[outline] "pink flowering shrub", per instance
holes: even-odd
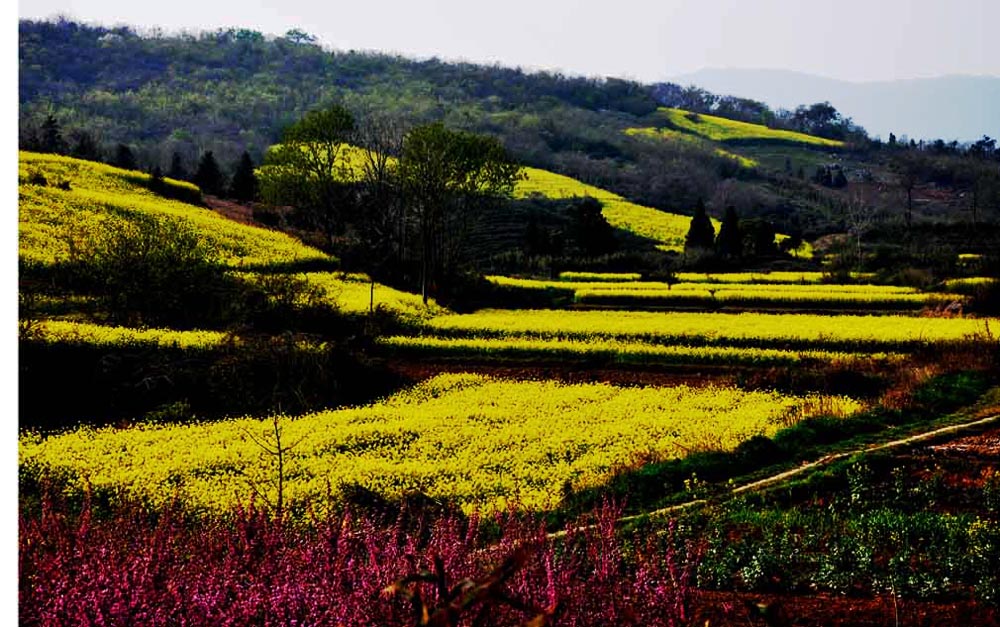
[[[654,534],[632,547],[615,527],[621,509],[608,503],[561,537],[550,537],[535,517],[511,513],[484,520],[454,516],[401,516],[391,524],[380,524],[374,517],[346,513],[305,524],[282,521],[251,507],[236,512],[230,520],[202,520],[173,511],[152,514],[133,506],[117,506],[112,513],[98,516],[86,502],[79,514],[70,514],[66,505],[45,496],[39,509],[21,516],[19,529],[20,619],[22,625],[183,625],[187,626],[264,625],[606,625],[684,625],[694,563],[677,547],[672,533],[658,539]]]

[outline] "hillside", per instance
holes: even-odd
[[[88,262],[106,234],[127,225],[152,220],[188,228],[200,244],[210,251],[211,262],[232,273],[251,279],[282,274],[302,278],[323,291],[332,307],[348,313],[360,313],[368,310],[369,282],[368,277],[332,272],[338,265],[338,260],[279,231],[241,224],[194,203],[201,199],[197,187],[165,178],[164,188],[156,188],[147,174],[67,157],[22,152],[19,156],[19,261],[25,274],[21,279],[30,282],[36,276],[58,276]],[[378,304],[398,314],[423,315],[412,308],[420,299],[385,286],[377,285]]]
[[[108,155],[118,143],[129,144],[145,169],[158,165],[166,172],[175,152],[190,174],[203,150],[212,150],[224,169],[229,169],[245,148],[258,163],[267,147],[278,141],[282,129],[312,108],[338,100],[357,112],[371,111],[400,120],[404,127],[440,119],[451,127],[497,135],[523,164],[570,176],[643,205],[689,216],[699,198],[721,217],[721,210],[709,202],[722,186],[735,187],[771,208],[791,201],[715,145],[700,143],[654,143],[625,133],[630,128],[659,126],[657,110],[663,103],[654,86],[610,78],[601,80],[499,67],[412,60],[383,54],[331,51],[301,41],[236,30],[203,33],[196,37],[141,38],[127,28],[108,29],[66,22],[20,22],[19,91],[22,132],[31,129],[50,111],[57,116],[71,149],[82,131],[90,133]],[[796,202],[803,210],[823,214],[818,202],[800,198]],[[794,225],[778,224],[786,232]]]
[[[497,137],[523,165],[571,178],[633,204],[667,213],[627,217],[615,200],[605,208],[606,217],[675,250],[680,223],[667,227],[665,215],[690,216],[700,200],[716,221],[732,205],[741,218],[762,218],[780,232],[826,243],[842,241],[853,228],[851,215],[859,203],[867,208],[867,249],[890,248],[893,265],[927,265],[929,252],[939,259],[991,250],[1000,211],[1000,183],[987,164],[1000,153],[987,145],[972,158],[964,146],[944,143],[911,148],[871,141],[841,113],[814,105],[783,112],[744,97],[726,97],[670,84],[648,85],[614,78],[594,79],[492,66],[409,59],[380,53],[328,50],[294,34],[277,37],[243,29],[223,29],[193,35],[142,37],[127,27],[106,28],[65,21],[19,23],[19,91],[22,146],[37,142],[45,116],[51,112],[60,124],[67,151],[73,153],[86,136],[108,160],[120,143],[130,146],[141,168],[167,170],[175,161],[189,177],[203,151],[213,151],[224,172],[231,172],[244,148],[258,164],[268,147],[279,141],[282,129],[315,107],[339,101],[358,115],[392,119],[402,129],[432,121]],[[534,211],[512,213],[500,228],[507,233],[522,232]],[[673,235],[660,239],[642,222],[657,221]]]
[[[1000,602],[1000,430],[1000,173],[995,143],[917,145],[878,142],[823,102],[783,111],[694,89],[324,49],[298,29],[277,38],[241,28],[174,36],[59,21],[20,22],[20,150],[18,169],[18,619],[25,625],[182,625],[590,626],[996,624]]]

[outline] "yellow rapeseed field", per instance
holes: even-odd
[[[690,217],[666,212],[633,203],[616,194],[569,177],[530,167],[523,169],[527,177],[516,185],[515,196],[522,197],[536,194],[555,199],[590,196],[603,204],[602,213],[612,226],[658,242],[658,248],[667,251],[683,251],[685,237],[690,225]],[[716,221],[716,230],[721,225]]]
[[[891,351],[906,350],[931,343],[961,341],[985,331],[987,322],[981,319],[889,316],[843,315],[836,317],[806,314],[669,312],[532,310],[483,310],[475,313],[438,316],[427,323],[428,330],[438,334],[457,337],[500,337],[523,336],[543,338],[583,339],[595,337],[674,344],[749,346],[753,347]]]
[[[543,508],[557,504],[562,487],[567,483],[577,488],[599,485],[614,471],[641,458],[683,456],[694,450],[731,449],[750,436],[771,433],[820,406],[828,413],[847,415],[860,409],[858,402],[842,397],[795,396],[725,387],[622,388],[604,384],[570,385],[552,382],[496,380],[476,375],[442,375],[372,405],[278,420],[283,446],[292,447],[285,461],[285,498],[290,504],[309,502],[321,505],[328,488],[357,484],[390,498],[416,492],[457,502],[464,510],[504,508],[511,502],[527,508]],[[258,443],[274,445],[273,422],[248,418],[222,422],[176,426],[142,426],[123,430],[86,428],[45,438],[29,434],[20,437],[20,466],[39,472],[51,471],[67,479],[69,490],[96,489],[126,494],[158,505],[177,498],[189,507],[224,513],[256,490],[274,502],[275,461]]]
[[[232,340],[227,333],[207,330],[180,330],[156,328],[147,328],[141,329],[62,320],[47,320],[38,322],[37,337],[48,342],[74,342],[104,346],[138,345],[154,347],[192,349],[211,349]]]
[[[552,281],[493,276],[488,276],[488,280],[497,286],[531,290],[551,290],[571,292],[576,303],[610,305],[626,308],[630,305],[669,307],[710,307],[724,305],[736,307],[839,309],[903,309],[918,310],[924,307],[965,299],[962,295],[943,293],[922,293],[911,287],[877,285],[794,283],[713,283],[699,282],[670,284],[653,281],[610,281],[598,280]]]
[[[758,284],[760,283],[801,284],[822,283],[825,275],[821,272],[797,271],[773,271],[771,272],[743,272],[709,273],[680,272],[675,275],[677,280],[683,282],[722,283]],[[873,273],[866,273],[854,272],[849,274],[853,280],[864,281],[875,278]]]
[[[132,214],[147,214],[188,223],[219,252],[223,262],[232,267],[240,268],[332,260],[329,256],[283,233],[241,224],[225,218],[207,209],[154,194],[136,181],[150,178],[145,173],[122,170],[112,166],[55,155],[21,152],[19,163],[19,253],[22,260],[45,264],[69,261],[88,237],[98,232],[105,221],[119,219]],[[31,176],[37,173],[43,175],[50,184],[44,186],[30,184]],[[168,183],[182,189],[195,188],[188,184],[167,179]],[[61,181],[68,182],[70,189],[60,189],[54,185]]]
[[[662,108],[658,111],[674,128],[715,141],[727,142],[738,141],[779,141],[816,147],[837,148],[845,146],[844,142],[782,129],[774,129],[758,124],[754,124],[706,114],[697,114],[674,108]]]
[[[565,362],[592,362],[596,359],[612,364],[631,365],[662,365],[695,364],[777,366],[819,361],[844,363],[859,360],[895,361],[904,358],[898,353],[856,353],[815,350],[791,350],[722,346],[663,345],[648,342],[608,339],[597,337],[576,340],[544,339],[525,337],[489,338],[458,338],[415,336],[394,336],[378,340],[381,345],[391,348],[396,353],[435,359],[542,360]]]
[[[150,179],[147,174],[119,169],[112,166],[55,155],[21,152],[19,166],[19,256],[24,261],[47,265],[71,261],[81,250],[88,238],[98,233],[107,221],[124,219],[131,214],[145,214],[188,223],[219,255],[219,260],[246,281],[255,281],[255,269],[279,269],[317,262],[334,262],[333,258],[283,233],[236,223],[205,208],[158,196],[142,185]],[[367,275],[332,272],[309,272],[295,275],[322,289],[331,302],[346,313],[363,313],[369,309],[371,284]],[[425,307],[418,296],[376,283],[374,295],[374,305],[414,321],[443,310],[435,306]],[[192,185],[167,179],[167,183],[196,194],[199,190]],[[47,180],[44,186],[30,183],[32,176],[40,174]],[[125,330],[116,335],[118,341],[126,341]],[[58,182],[68,182],[69,190],[56,187]],[[357,161],[356,151],[348,154]]]

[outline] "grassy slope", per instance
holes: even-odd
[[[525,167],[526,179],[519,182],[515,191],[516,197],[524,197],[535,194],[554,199],[590,196],[603,203],[603,215],[613,227],[627,231],[635,235],[654,241],[660,250],[667,251],[683,252],[685,237],[690,226],[690,216],[670,213],[631,202],[614,193],[569,177],[541,169]],[[812,256],[812,247],[807,243],[795,253],[797,257],[807,258]],[[717,233],[722,225],[718,220],[711,219]],[[777,241],[784,239],[788,235],[778,234]]]
[[[19,254],[22,259],[44,264],[50,264],[69,261],[86,238],[96,233],[106,220],[144,214],[186,222],[216,246],[223,263],[232,268],[250,268],[313,262],[336,262],[333,258],[305,245],[282,233],[240,224],[222,217],[207,209],[155,194],[147,188],[150,175],[120,169],[108,165],[53,155],[21,152],[19,163]],[[31,185],[29,181],[33,173],[41,173],[50,182],[48,186]],[[198,191],[191,185],[167,179],[168,185]],[[69,190],[54,187],[61,180],[69,184]]]
[[[696,120],[689,119],[690,112],[679,109],[661,108],[658,113],[667,123],[667,127],[639,127],[626,129],[626,134],[635,137],[644,137],[656,140],[696,143],[710,148],[714,147],[717,155],[734,159],[743,167],[749,169],[756,168],[783,173],[789,165],[793,175],[801,169],[804,176],[811,176],[819,166],[828,165],[832,158],[825,149],[842,148],[844,143],[797,132],[778,129],[700,113]],[[733,151],[733,145],[738,146],[738,152]]]

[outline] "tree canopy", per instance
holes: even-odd
[[[496,138],[451,130],[439,123],[416,127],[405,136],[399,166],[399,174],[409,211],[414,217],[419,236],[421,265],[421,292],[426,303],[432,282],[440,272],[450,270],[460,255],[460,233],[468,224],[477,206],[511,196],[521,169]]]
[[[352,177],[351,167],[344,156],[355,133],[356,128],[353,114],[340,104],[333,104],[326,108],[310,111],[300,120],[287,127],[282,136],[282,141],[267,152],[260,176],[261,195],[271,203],[294,205],[306,211],[313,225],[321,229],[330,240],[343,229],[350,203],[348,184]]]

